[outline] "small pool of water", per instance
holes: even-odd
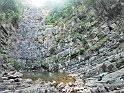
[[[67,75],[67,74],[52,72],[40,72],[36,71],[38,72],[23,72],[23,78],[25,79],[29,78],[33,80],[34,81],[39,79],[39,78],[45,81],[51,81],[49,82],[56,81],[58,84],[62,82],[66,84],[67,83],[71,83],[69,82],[74,83],[75,82],[75,78]]]

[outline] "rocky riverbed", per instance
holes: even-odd
[[[119,70],[109,74],[108,73],[104,73],[101,75],[103,79],[99,80],[100,76],[95,76],[90,78],[86,78],[84,79],[80,76],[82,75],[78,76],[77,74],[70,74],[66,76],[62,77],[60,77],[52,81],[45,81],[40,78],[36,80],[33,81],[32,79],[28,78],[24,79],[22,73],[15,70],[0,70],[2,71],[0,85],[0,93],[35,93],[122,93],[124,92],[123,88],[124,88],[124,70],[123,68]]]

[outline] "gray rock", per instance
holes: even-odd
[[[23,91],[21,90],[16,90],[15,93],[23,93]]]
[[[25,82],[29,84],[32,84],[34,82],[30,79],[26,79]]]
[[[1,84],[0,85],[0,91],[5,91],[6,90],[6,86]]]
[[[107,68],[109,72],[113,72],[117,70],[117,67],[113,64],[111,64],[107,66]]]
[[[23,74],[19,72],[16,72],[13,76],[20,78],[23,77]]]
[[[9,90],[6,90],[1,93],[11,93],[13,91]]]
[[[7,78],[9,77],[3,77],[0,79],[5,80],[9,79]]]

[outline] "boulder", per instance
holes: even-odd
[[[101,67],[102,71],[105,72],[107,71],[107,66],[104,62]]]
[[[26,79],[25,82],[29,84],[32,84],[34,82],[30,79]]]
[[[22,90],[16,90],[16,93],[23,93]]]
[[[0,85],[0,91],[2,91],[6,90],[6,86],[1,84]]]
[[[13,75],[19,78],[23,77],[23,74],[19,72],[17,72]]]
[[[7,88],[9,90],[14,90],[15,89],[14,85],[8,85]]]
[[[109,72],[113,72],[117,70],[117,67],[113,64],[111,64],[107,66],[107,68]]]
[[[19,78],[23,77],[23,74],[19,72],[12,72],[8,73],[8,79],[12,79]]]

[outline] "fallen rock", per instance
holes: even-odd
[[[26,79],[25,82],[29,84],[32,84],[34,82],[30,79]]]
[[[19,78],[23,77],[23,74],[19,72],[10,72],[8,75],[8,79],[12,79]]]

